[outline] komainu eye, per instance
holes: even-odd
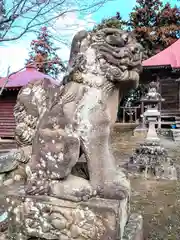
[[[128,40],[128,35],[127,34],[123,34],[122,37],[122,38],[126,43]]]

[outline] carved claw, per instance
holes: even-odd
[[[117,199],[121,200],[129,197],[130,195],[130,183],[128,179],[126,177],[124,173],[119,170],[119,172],[118,172],[112,176],[112,179],[108,179],[110,180],[104,182],[103,185],[104,185],[102,189],[103,189],[101,194],[104,198],[105,197],[112,199]]]
[[[31,195],[47,195],[49,191],[49,185],[48,181],[44,180],[44,182],[42,179],[41,181],[35,182],[30,182],[28,183],[26,188],[25,189],[26,194]]]
[[[89,188],[84,189],[86,188],[80,189],[74,192],[77,197],[79,201],[87,201],[91,198],[96,196],[97,195],[97,191],[92,189],[93,188],[91,188],[87,187]]]
[[[77,202],[83,201],[87,201],[91,198],[95,196],[96,196],[97,192],[95,191],[94,190],[88,181],[82,178],[77,177],[72,175],[71,175],[65,180],[67,181],[57,181],[53,183],[52,181],[50,184],[50,195],[55,197],[64,199]]]

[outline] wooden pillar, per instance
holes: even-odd
[[[144,102],[142,100],[141,105],[141,120],[143,127],[145,124],[145,120],[143,116],[144,114]]]
[[[158,129],[161,129],[161,114],[162,104],[161,100],[158,104],[158,109],[160,113],[160,116],[158,118]],[[162,97],[161,93],[162,95],[162,88],[161,79],[159,77],[157,78],[159,86],[158,91],[161,97]]]
[[[136,124],[137,122],[137,107],[135,107],[135,120],[134,118]]]
[[[141,102],[141,114],[144,114],[144,102]]]
[[[158,111],[160,112],[160,116],[158,118],[158,129],[161,129],[161,100],[158,104]]]
[[[123,123],[125,123],[125,108],[123,106]]]
[[[130,111],[129,118],[129,122],[132,123],[133,121],[133,108],[129,108],[129,113]]]

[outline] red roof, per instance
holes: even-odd
[[[170,46],[164,50],[148,59],[144,61],[143,61],[142,65],[145,66],[163,66],[168,65],[172,67],[173,68],[180,68],[180,39],[178,40]]]
[[[31,67],[27,68],[26,69],[26,70],[18,72],[10,76],[8,81],[5,86],[5,88],[19,88],[23,86],[27,85],[27,83],[31,82],[38,79],[46,78],[50,79],[53,84],[58,85],[60,84],[55,80],[49,76],[42,73],[36,70],[36,69]],[[4,87],[3,86],[7,79],[5,76],[4,78],[0,78],[0,87]]]

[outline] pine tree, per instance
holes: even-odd
[[[177,40],[179,36],[178,35],[180,31],[180,10],[175,6],[172,8],[168,2],[164,7],[160,0],[136,0],[136,5],[130,15],[130,19],[128,24],[133,32],[134,32],[137,39],[137,41],[141,43],[145,50],[144,58],[147,58],[159,52],[166,48]]]
[[[27,63],[33,63],[37,68],[40,72],[47,74],[55,78],[57,77],[60,72],[64,72],[66,69],[60,58],[58,56],[56,52],[57,48],[54,47],[52,42],[51,39],[52,38],[48,31],[46,27],[42,27],[39,34],[37,38],[37,40],[32,40],[31,45],[31,49],[32,49],[29,55],[30,57]]]
[[[114,28],[123,29],[124,25],[128,24],[125,22],[127,21],[123,21],[121,16],[119,12],[118,12],[115,14],[117,15],[110,18],[103,19],[100,24],[98,24],[94,27],[94,31],[97,31],[101,29],[106,27],[109,28]]]
[[[121,17],[120,13],[118,11],[115,17],[110,18],[102,20],[102,22],[96,26],[95,26],[94,30],[98,30],[105,27],[109,27],[127,30],[133,32],[138,42],[141,43],[144,48],[144,54],[143,58],[145,59],[150,57],[161,51],[169,46],[175,42],[180,36],[180,10],[177,6],[171,7],[169,3],[163,5],[163,2],[160,0],[136,0],[136,4],[131,13],[128,21],[124,21]]]

